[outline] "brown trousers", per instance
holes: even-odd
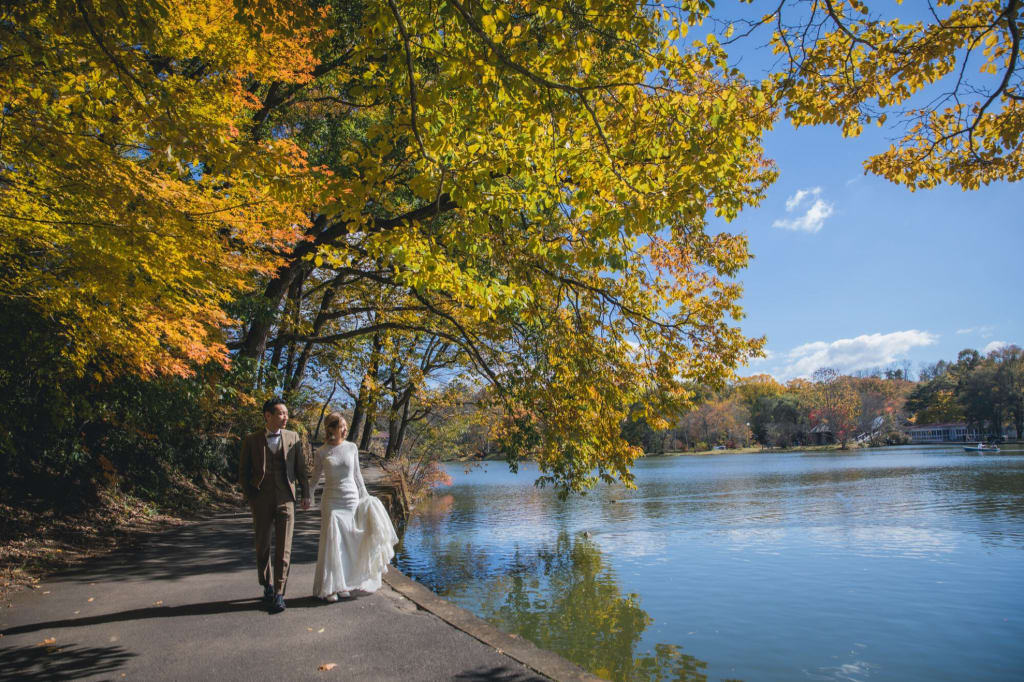
[[[290,559],[295,513],[295,505],[293,501],[280,494],[273,482],[269,482],[263,488],[251,501],[251,508],[255,533],[254,544],[260,585],[272,585],[276,593],[284,595],[290,564]],[[273,561],[271,564],[271,538],[272,530],[275,536]]]

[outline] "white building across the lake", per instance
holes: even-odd
[[[979,436],[976,430],[968,428],[965,423],[945,423],[908,426],[907,431],[912,443],[927,443],[960,442],[978,440]]]

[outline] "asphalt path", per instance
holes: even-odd
[[[319,511],[297,512],[286,612],[272,615],[263,607],[253,559],[250,516],[245,512],[220,514],[195,524],[152,536],[136,549],[115,553],[45,580],[35,589],[20,590],[0,610],[0,680],[94,680],[498,680],[522,682],[549,678],[486,643],[471,623],[462,629],[452,624],[473,617],[450,606],[453,613],[445,616],[445,602],[428,593],[421,604],[432,598],[440,603],[432,612],[414,602],[416,591],[428,592],[391,569],[402,592],[386,584],[380,591],[328,604],[310,596],[317,549]]]

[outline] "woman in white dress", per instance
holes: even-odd
[[[378,499],[368,495],[360,469],[357,445],[344,440],[348,427],[342,415],[334,412],[325,421],[327,440],[316,452],[316,462],[312,479],[314,486],[323,472],[325,481],[321,503],[321,523],[318,555],[313,588],[313,595],[332,603],[354,591],[373,592],[381,587],[381,578],[394,554],[393,546],[398,539],[388,514]]]

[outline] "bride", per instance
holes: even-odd
[[[314,487],[323,472],[325,481],[321,503],[321,523],[318,555],[313,588],[313,595],[329,602],[336,602],[339,597],[348,597],[351,590],[373,592],[381,587],[381,578],[394,554],[393,546],[398,539],[389,517],[380,501],[368,495],[360,469],[357,445],[344,440],[348,427],[341,413],[333,412],[325,421],[327,440],[316,452],[316,463],[312,478]]]

